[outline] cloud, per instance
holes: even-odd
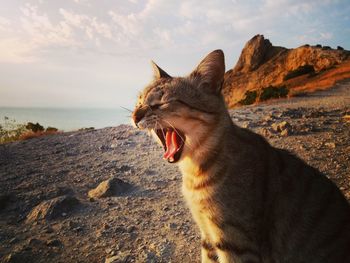
[[[23,15],[20,19],[23,30],[30,43],[34,46],[41,47],[46,47],[52,45],[67,46],[71,46],[77,43],[72,36],[72,29],[65,21],[61,21],[56,24],[53,24],[47,14],[39,14],[37,7],[26,3],[26,6],[21,8]]]
[[[322,39],[328,40],[333,38],[333,34],[330,32],[321,32],[320,35]]]
[[[237,43],[241,45],[255,34],[259,33],[272,34],[266,37],[274,37],[283,39],[293,32],[295,41],[308,37],[305,32],[314,29],[308,39],[327,40],[333,38],[328,29],[317,30],[322,27],[322,18],[313,19],[317,13],[319,9],[334,4],[333,0],[316,1],[288,0],[241,1],[223,0],[219,2],[198,0],[176,1],[149,0],[145,1],[131,0],[118,4],[111,2],[102,6],[92,4],[81,6],[87,0],[72,0],[70,5],[66,3],[62,7],[55,9],[48,9],[44,2],[39,7],[31,4],[26,4],[20,7],[20,15],[17,20],[0,17],[0,31],[3,32],[9,28],[9,23],[17,23],[18,28],[12,34],[3,34],[6,41],[5,45],[14,44],[18,51],[13,48],[9,51],[13,56],[6,56],[6,62],[13,57],[17,63],[22,55],[24,61],[30,61],[27,57],[35,57],[39,58],[41,54],[55,52],[56,47],[73,48],[77,48],[81,51],[100,52],[108,53],[119,52],[141,54],[151,50],[181,50],[219,46],[224,48]],[[5,60],[4,53],[0,59]]]
[[[101,22],[95,17],[91,17],[87,15],[74,13],[61,8],[57,13],[62,17],[56,22],[44,12],[40,11],[36,5],[26,4],[20,8],[21,15],[18,22],[19,28],[16,30],[9,30],[10,21],[5,18],[0,18],[0,31],[9,33],[4,35],[0,45],[1,49],[0,54],[0,62],[26,63],[30,62],[37,61],[43,52],[54,49],[58,47],[71,48],[75,47],[86,48],[93,46],[101,46],[100,38],[112,39],[112,33],[109,26],[105,23]],[[85,40],[87,39],[91,40],[91,43]],[[85,37],[81,37],[82,33]]]
[[[35,47],[36,46],[32,43],[25,43],[20,40],[21,39],[12,38],[8,38],[0,41],[0,62],[11,63],[28,63],[35,62],[37,59],[32,55],[32,51]]]
[[[112,39],[112,34],[110,26],[105,23],[101,22],[95,17],[91,17],[87,15],[83,14],[77,14],[73,12],[60,8],[59,11],[63,18],[65,23],[71,26],[81,30],[84,32],[89,39],[95,39],[95,35],[101,36],[108,39]]]
[[[8,31],[10,26],[11,26],[11,23],[9,19],[2,17],[0,17],[0,32]]]

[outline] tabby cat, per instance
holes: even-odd
[[[224,55],[221,50],[216,50],[206,56],[188,77],[171,77],[154,63],[155,80],[142,91],[133,114],[133,120],[137,127],[151,131],[165,150],[164,159],[171,163],[178,163],[183,176],[183,193],[195,221],[199,227],[202,241],[201,258],[202,262],[220,262],[251,263],[256,262],[281,263],[341,263],[350,262],[350,205],[335,185],[321,173],[286,151],[272,147],[264,138],[246,129],[240,128],[233,123],[226,108],[221,91],[225,70]]]

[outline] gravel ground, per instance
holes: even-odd
[[[127,125],[116,127],[65,133],[2,145],[0,145],[0,262],[199,262],[200,255],[198,230],[193,221],[181,195],[181,176],[176,166],[162,160],[162,149],[147,135]],[[230,112],[233,119],[238,125],[249,128],[265,136],[272,145],[292,151],[334,180],[350,201],[350,120],[344,116],[350,116],[350,81],[345,81],[330,90],[315,93],[308,96],[278,101],[236,109]],[[103,198],[88,193],[102,182],[112,178],[117,178],[125,182],[119,190],[113,189]]]

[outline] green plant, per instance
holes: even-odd
[[[44,131],[44,127],[37,122],[36,124],[32,123],[33,122],[28,122],[26,126],[26,129],[29,130],[34,131],[32,132]]]
[[[258,93],[256,92],[258,91],[246,91],[245,93],[245,97],[241,100],[238,102],[242,105],[248,105],[252,104],[256,101]]]
[[[49,127],[45,130],[43,126],[38,123],[35,124],[30,122],[26,124],[19,124],[14,120],[4,116],[4,120],[0,127],[0,144],[5,143],[12,142],[20,140],[24,140],[41,136],[46,135],[55,134],[59,132],[57,128]]]
[[[269,99],[280,98],[286,97],[288,95],[289,91],[286,86],[282,86],[276,87],[272,86],[268,86],[268,87],[262,89],[262,91],[259,97],[260,102],[261,101],[265,101]]]
[[[284,81],[300,76],[306,74],[311,74],[315,73],[314,67],[311,65],[307,65],[301,66],[294,70],[288,72],[286,76],[284,76]]]
[[[0,143],[4,143],[11,142],[18,140],[21,135],[22,134],[26,131],[27,131],[24,124],[18,124],[16,121],[9,118],[5,116],[3,120],[2,126],[1,124],[0,127]]]
[[[56,132],[59,130],[57,128],[53,127],[49,127],[51,126],[47,127],[45,131],[48,132]]]

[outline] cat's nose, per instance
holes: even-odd
[[[132,118],[137,128],[138,126],[139,128],[138,124],[142,119],[145,116],[146,112],[146,108],[144,107],[139,107],[137,108],[136,108],[132,114]]]

